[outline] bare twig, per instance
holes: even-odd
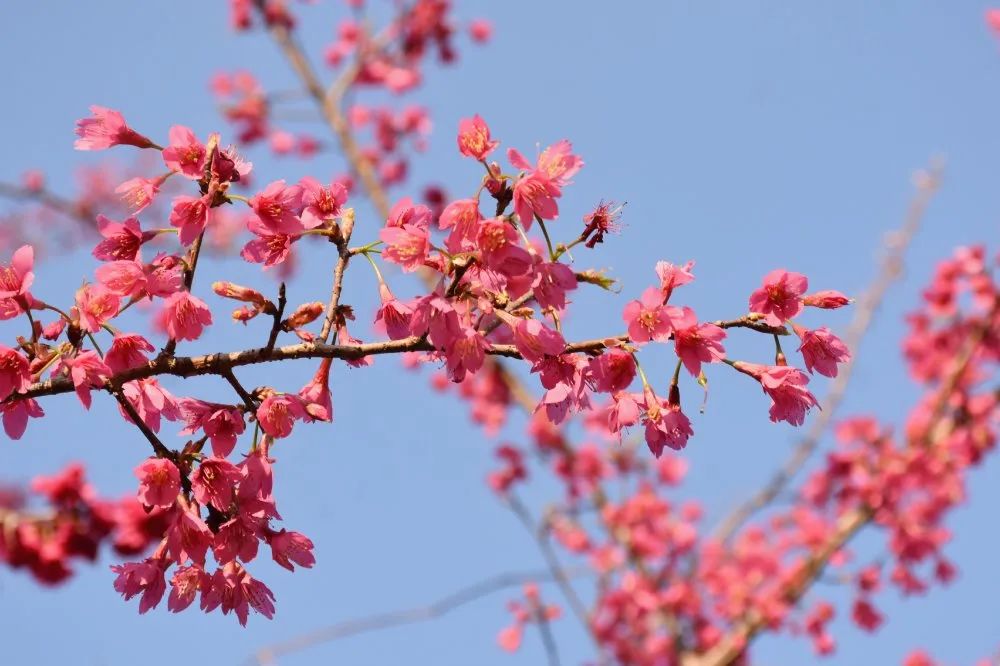
[[[549,570],[504,573],[490,577],[446,595],[427,605],[387,612],[337,623],[261,649],[256,654],[252,661],[262,666],[275,664],[278,657],[300,651],[320,644],[374,631],[436,619],[460,607],[502,590],[532,582],[552,582],[553,576]],[[565,575],[572,577],[588,575],[589,571],[585,568],[565,570]]]
[[[286,293],[286,286],[284,282],[279,285],[278,296],[278,302],[277,307],[273,315],[273,322],[265,348],[269,350],[273,350],[275,346],[278,336],[281,330],[282,319],[287,302]]]

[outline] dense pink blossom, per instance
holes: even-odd
[[[77,396],[85,408],[89,409],[91,405],[91,389],[103,387],[113,373],[96,352],[88,350],[80,352],[74,357],[65,356],[60,359],[60,366],[66,369],[73,383]]]
[[[239,470],[234,465],[224,458],[210,457],[203,459],[191,476],[191,484],[193,493],[196,500],[203,505],[210,505],[223,512],[227,511],[235,496],[235,487],[241,477]]]
[[[204,328],[213,322],[210,310],[204,302],[187,291],[180,291],[170,296],[165,299],[162,314],[166,330],[173,340],[195,340],[200,337]]]
[[[171,590],[168,599],[168,609],[172,612],[180,612],[188,608],[205,585],[209,577],[200,566],[195,565],[177,567],[170,581]]]
[[[421,267],[427,259],[430,249],[430,240],[428,228],[422,226],[407,224],[400,226],[387,226],[380,230],[379,237],[385,244],[382,255],[384,259],[400,265],[404,271],[411,272]]]
[[[94,117],[79,119],[76,124],[76,133],[79,138],[75,141],[74,146],[77,150],[102,150],[118,145],[130,145],[141,148],[155,147],[152,141],[131,129],[126,123],[120,112],[104,107],[94,105],[89,108]]]
[[[562,194],[558,185],[542,174],[533,171],[518,179],[513,188],[513,201],[514,209],[523,227],[527,230],[531,228],[536,215],[543,220],[553,220],[557,218],[559,213],[557,199]]]
[[[147,506],[169,508],[174,505],[180,490],[180,473],[175,464],[164,458],[149,458],[144,461],[133,470],[140,483],[137,494],[139,501]]]
[[[137,261],[131,260],[118,260],[105,263],[98,267],[95,272],[95,276],[101,287],[117,297],[140,297],[146,293],[148,284],[146,267]],[[117,314],[117,310],[111,311],[112,315]],[[90,300],[94,300],[91,295]]]
[[[161,425],[161,417],[174,421],[180,417],[180,410],[177,402],[173,395],[161,386],[156,378],[145,378],[126,382],[122,387],[122,391],[125,397],[136,411],[142,421],[154,432],[158,432]],[[120,407],[121,414],[127,421],[131,421],[130,416]]]
[[[541,361],[547,356],[557,356],[565,349],[566,343],[561,333],[546,326],[537,319],[518,319],[512,326],[515,347],[524,359],[533,363]]]
[[[749,311],[765,315],[764,321],[768,324],[774,326],[779,326],[800,313],[803,307],[802,296],[808,288],[808,280],[804,275],[780,269],[776,269],[765,276],[762,287],[752,293],[749,302]]]
[[[177,401],[181,415],[186,425],[179,433],[183,435],[193,434],[200,429],[209,437],[214,455],[218,457],[224,457],[230,454],[235,447],[238,436],[245,431],[245,423],[241,412],[233,406],[207,402],[191,398],[183,398]]]
[[[479,224],[476,240],[483,262],[487,267],[509,276],[515,276],[524,274],[530,269],[532,261],[529,252],[519,245],[519,238],[517,232],[512,225],[502,218],[494,218],[489,220],[484,220]]]
[[[627,350],[615,347],[594,358],[590,362],[591,373],[595,383],[595,390],[610,393],[617,393],[626,389],[630,386],[636,375],[636,365],[633,357]]]
[[[250,263],[262,263],[266,269],[282,263],[288,259],[293,244],[299,236],[282,233],[274,233],[270,227],[264,225],[258,218],[254,217],[248,222],[249,230],[258,237],[246,243],[240,255]]]

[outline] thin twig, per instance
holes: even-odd
[[[265,348],[269,350],[273,350],[275,346],[278,336],[281,330],[282,317],[287,304],[286,291],[286,285],[281,281],[278,292],[278,302],[276,310],[273,314],[273,322]]]
[[[277,658],[321,644],[365,633],[439,618],[460,607],[502,590],[532,582],[552,582],[552,572],[545,570],[523,572],[510,572],[492,576],[448,594],[429,604],[415,607],[387,612],[337,623],[258,650],[252,661],[262,666],[275,664]],[[564,571],[565,575],[572,577],[586,576],[590,573],[585,567]]]
[[[224,378],[228,382],[244,403],[250,413],[255,413],[257,406],[253,397],[241,384],[230,367],[225,367],[220,370],[218,374]]]

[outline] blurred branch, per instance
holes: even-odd
[[[551,582],[555,578],[549,570],[512,572],[495,575],[460,589],[426,605],[371,615],[366,617],[340,622],[258,650],[250,662],[265,666],[276,664],[278,657],[300,651],[313,646],[364,633],[436,619],[460,607],[502,590],[533,582]],[[582,567],[577,569],[569,569],[562,572],[565,576],[576,577],[590,574],[587,568]]]
[[[921,225],[928,207],[940,185],[944,164],[934,159],[926,171],[919,172],[915,180],[916,191],[912,198],[901,228],[886,235],[885,250],[877,276],[858,300],[853,318],[842,339],[851,352],[851,359],[841,367],[838,376],[831,384],[821,406],[821,410],[811,423],[810,428],[794,449],[792,455],[761,489],[731,512],[714,531],[713,538],[726,543],[758,511],[771,504],[812,457],[844,398],[856,364],[860,345],[867,332],[889,289],[902,273],[906,251]]]

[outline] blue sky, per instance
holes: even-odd
[[[873,411],[897,423],[916,394],[899,359],[901,316],[911,307],[934,262],[958,244],[997,239],[1000,93],[1000,44],[983,24],[984,2],[911,1],[815,3],[681,1],[619,3],[457,2],[460,18],[488,17],[496,24],[496,38],[486,49],[463,46],[460,67],[432,71],[417,99],[431,109],[435,125],[431,149],[413,163],[415,174],[431,174],[458,193],[472,190],[480,174],[453,149],[457,119],[481,112],[503,143],[531,154],[534,144],[569,138],[588,163],[565,194],[560,228],[575,236],[578,221],[601,197],[627,201],[624,233],[577,261],[609,270],[624,283],[623,294],[583,294],[567,328],[573,338],[618,331],[620,306],[652,282],[655,261],[697,259],[697,282],[682,295],[705,319],[737,315],[762,275],[775,266],[805,272],[814,286],[858,293],[871,278],[884,232],[899,223],[911,193],[910,174],[937,154],[948,159],[945,183],[909,256],[905,278],[892,292],[862,349],[862,359],[844,413]],[[182,654],[207,663],[234,664],[264,645],[334,621],[424,602],[496,572],[537,568],[543,563],[529,537],[482,483],[492,464],[492,445],[465,418],[464,408],[428,392],[425,377],[402,372],[393,359],[381,359],[371,371],[334,371],[335,425],[300,429],[281,449],[276,471],[279,506],[288,526],[311,535],[317,546],[318,567],[292,576],[262,562],[251,569],[276,591],[279,613],[272,623],[256,616],[244,630],[230,616],[157,612],[141,617],[115,594],[105,565],[88,567],[60,589],[42,590],[21,574],[0,569],[0,603],[6,663],[171,664]],[[25,2],[0,5],[5,153],[0,178],[13,181],[25,167],[43,167],[57,188],[70,183],[74,169],[100,156],[72,152],[72,124],[94,103],[120,108],[135,128],[161,138],[172,123],[188,124],[201,135],[224,127],[207,92],[207,80],[217,69],[249,68],[271,88],[289,88],[291,72],[263,35],[236,36],[227,29],[225,3],[184,0],[163,3],[93,0],[86,3]],[[970,483],[971,505],[956,514],[950,553],[962,572],[952,587],[901,603],[891,592],[881,604],[890,620],[874,639],[842,623],[840,650],[830,664],[895,663],[918,643],[950,663],[964,664],[993,651],[999,628],[991,603],[1000,582],[995,556],[996,463],[988,463]],[[767,422],[766,401],[756,388],[720,369],[713,372],[709,411],[695,419],[696,437],[685,452],[693,469],[682,495],[700,498],[711,522],[758,485],[795,442],[795,430]],[[5,479],[26,480],[73,460],[87,460],[98,488],[112,495],[133,491],[132,467],[149,453],[146,443],[116,415],[109,397],[98,398],[88,415],[70,395],[45,402],[51,417],[32,423],[24,440],[0,445],[0,468]],[[391,664],[404,655],[418,663],[502,665],[543,660],[535,635],[515,657],[495,648],[495,633],[510,620],[503,604],[514,592],[480,601],[441,620],[317,647],[280,663]],[[94,269],[85,250],[38,268],[38,294],[58,300]],[[337,159],[324,155],[308,166],[252,153],[262,181],[339,172]],[[290,288],[292,302],[323,298],[329,278],[325,256],[308,254],[301,280]],[[331,34],[342,3],[324,2],[301,10],[306,38],[316,50]],[[813,658],[806,642],[767,638],[755,653],[762,664],[804,663]],[[244,371],[244,383],[298,387],[312,374],[312,363]],[[257,271],[230,260],[199,269],[199,285],[223,275],[267,287]],[[588,657],[586,640],[568,619],[554,626],[567,664]],[[369,273],[355,269],[344,300],[363,305],[375,296]],[[234,344],[233,325],[220,319],[198,349]],[[742,335],[732,348],[757,361],[770,353],[764,342]],[[224,397],[224,386],[204,378],[184,388],[202,397]],[[373,237],[379,222],[361,205],[356,239]],[[851,314],[838,311],[822,322],[842,328]],[[543,484],[530,495],[541,503],[555,490]],[[523,442],[518,422],[504,436]],[[878,538],[861,544],[877,553]],[[418,175],[407,194],[427,181]]]

